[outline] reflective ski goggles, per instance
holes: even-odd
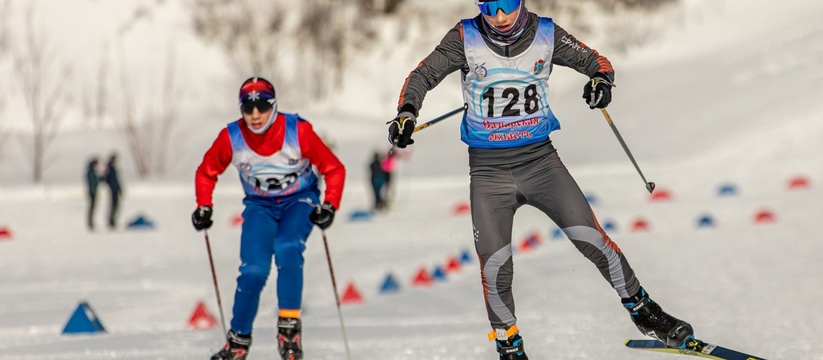
[[[258,100],[256,101],[246,101],[240,104],[240,108],[243,114],[251,115],[256,107],[260,113],[264,113],[271,110],[273,108],[273,104],[270,101],[272,100]]]
[[[495,0],[489,1],[475,0],[475,2],[479,7],[481,13],[488,16],[496,16],[498,10],[502,10],[506,15],[510,14],[521,7],[521,0]]]

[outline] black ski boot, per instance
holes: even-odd
[[[692,326],[686,322],[678,319],[666,313],[662,309],[655,301],[651,300],[645,290],[641,287],[638,293],[627,299],[622,299],[623,306],[628,310],[634,323],[641,332],[658,340],[670,348],[684,348],[690,339],[694,339]]]
[[[509,337],[506,337],[506,330],[499,329],[494,331],[497,333],[497,337],[495,341],[500,360],[528,360],[528,358],[524,351],[523,341],[518,331]]]
[[[301,322],[299,318],[294,318],[280,317],[277,324],[278,330],[278,349],[282,359],[285,360],[299,360],[303,359],[302,345],[301,340]]]
[[[240,335],[231,330],[227,333],[227,342],[224,347],[217,353],[212,356],[210,360],[242,360],[246,359],[251,342],[251,335]]]

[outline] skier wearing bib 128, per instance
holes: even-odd
[[[583,97],[590,108],[605,108],[610,102],[614,71],[609,60],[578,40],[548,18],[528,12],[523,0],[476,1],[481,13],[474,18],[462,20],[444,36],[439,45],[410,73],[402,89],[398,105],[398,114],[389,124],[389,141],[401,149],[415,142],[411,138],[425,94],[449,74],[461,70],[463,95],[467,106],[461,126],[461,140],[468,145],[470,172],[470,201],[476,251],[479,257],[486,307],[492,330],[488,338],[495,340],[501,360],[527,359],[522,340],[517,328],[512,290],[513,269],[511,239],[514,212],[522,205],[531,205],[540,210],[562,229],[579,251],[593,262],[621,298],[633,321],[640,331],[660,340],[670,347],[681,347],[694,334],[690,325],[667,314],[643,289],[622,252],[599,225],[584,195],[560,159],[549,138],[550,132],[559,129],[559,123],[549,106],[549,78],[553,65],[567,66],[587,76]]]
[[[277,267],[278,326],[278,347],[282,358],[288,360],[302,359],[300,311],[302,299],[304,251],[307,239],[314,224],[324,230],[332,224],[335,212],[339,207],[345,180],[345,167],[313,130],[311,124],[296,115],[278,112],[274,86],[265,79],[255,77],[247,80],[242,84],[239,95],[240,107],[243,118],[228,124],[219,134],[198,168],[195,177],[197,208],[191,216],[196,230],[207,230],[212,224],[212,197],[217,178],[230,165],[236,166],[245,191],[243,221],[240,239],[240,264],[230,329],[225,347],[213,356],[211,360],[240,360],[246,358],[251,343],[252,325],[258,310],[261,292],[270,274],[272,257]],[[312,166],[325,178],[325,189],[322,206],[319,202],[318,178]]]

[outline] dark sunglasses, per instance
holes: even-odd
[[[481,12],[485,15],[492,16],[496,16],[498,10],[502,10],[507,15],[511,13],[519,8],[521,4],[521,0],[501,0],[487,1],[483,2],[476,0],[476,3],[479,7]]]
[[[248,115],[252,114],[255,108],[261,113],[264,113],[271,110],[273,106],[270,102],[264,100],[260,101],[249,101],[241,103],[240,108],[243,114],[247,114]]]

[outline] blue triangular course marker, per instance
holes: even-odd
[[[468,250],[465,250],[461,253],[460,258],[460,263],[463,264],[467,264],[472,262],[471,256]]]
[[[380,289],[379,293],[392,293],[400,291],[400,287],[396,280],[390,272],[386,277]]]
[[[718,192],[718,196],[736,196],[737,194],[737,189],[734,185],[730,184],[724,184],[719,187]]]
[[[86,333],[107,332],[106,331],[96,315],[87,302],[83,301],[78,306],[68,321],[61,334]]]
[[[154,223],[146,218],[144,215],[140,215],[127,225],[128,230],[129,229],[141,230],[146,229],[154,229]]]
[[[432,274],[432,278],[437,281],[446,281],[446,276],[441,266],[436,266]]]
[[[613,222],[609,221],[607,221],[602,225],[602,229],[605,231],[616,231],[616,226]]]
[[[356,210],[349,214],[349,222],[366,221],[370,221],[373,215],[370,211],[362,210]]]
[[[592,205],[596,205],[597,203],[597,197],[591,194],[586,194],[585,196],[586,198],[588,203]]]
[[[698,222],[698,226],[699,228],[710,227],[714,227],[715,223],[712,217],[708,215],[704,215],[699,218]]]

